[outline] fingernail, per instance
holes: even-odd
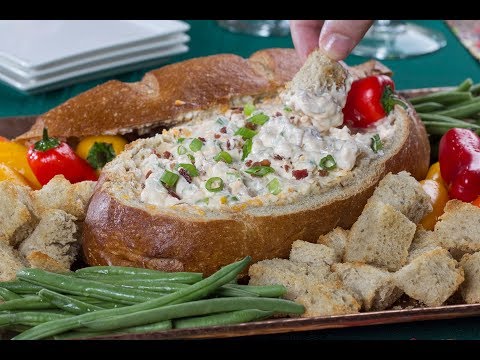
[[[353,44],[352,39],[342,34],[338,33],[333,33],[328,36],[320,41],[320,46],[328,56],[334,60],[342,60],[347,57],[353,48]]]

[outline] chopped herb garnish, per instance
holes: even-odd
[[[228,125],[227,124],[227,120],[225,118],[221,117],[220,117],[216,119],[217,124],[218,124],[222,126]]]
[[[207,205],[209,204],[209,198],[204,198],[195,202],[198,204],[203,203]]]
[[[257,125],[263,125],[269,120],[269,116],[265,115],[265,114],[261,112],[252,116],[245,121],[250,122]]]
[[[177,148],[177,152],[179,155],[183,155],[187,153],[187,149],[182,145],[181,145]]]
[[[167,170],[166,170],[162,176],[161,176],[160,180],[165,186],[169,188],[173,188],[178,180],[179,179],[179,175],[176,174]]]
[[[187,154],[187,156],[190,160],[192,163],[193,165],[195,162],[195,157],[191,154]]]
[[[203,142],[199,139],[198,138],[194,138],[191,142],[189,146],[191,150],[191,151],[195,152],[199,151],[202,147],[203,146]]]
[[[228,164],[231,164],[233,160],[232,159],[231,155],[227,152],[226,151],[222,151],[218,153],[214,158],[215,161],[220,162],[218,161],[223,161]]]
[[[279,180],[276,178],[272,180],[267,184],[267,188],[271,194],[276,195],[277,195],[282,191]]]
[[[270,173],[274,173],[274,169],[272,167],[268,166],[254,166],[250,168],[245,170],[245,172],[253,176],[262,177]]]
[[[244,144],[243,147],[242,161],[243,161],[247,158],[250,153],[252,149],[252,143],[253,145],[252,139],[247,139]]]
[[[224,184],[223,180],[219,177],[213,177],[209,179],[208,179],[205,185],[205,187],[208,191],[213,192],[218,192],[222,190],[224,186]]]
[[[239,172],[227,172],[226,175],[228,175],[238,178],[242,177],[241,176]]]
[[[182,137],[177,139],[177,143],[182,144],[184,142],[185,138]]]
[[[249,103],[244,106],[244,113],[246,116],[250,116],[255,110],[255,106],[253,104]]]
[[[241,135],[244,140],[253,138],[253,137],[258,133],[254,131],[244,127],[241,127],[235,131],[234,135]]]
[[[239,201],[238,197],[234,196],[231,196],[230,199],[232,201]]]
[[[332,170],[336,168],[336,162],[332,155],[327,155],[320,160],[319,166],[323,169],[328,170]]]
[[[373,153],[377,153],[378,151],[383,149],[383,144],[378,134],[375,134],[371,139],[371,149],[375,152]]]
[[[181,163],[176,166],[177,169],[182,168],[186,170],[191,177],[194,177],[199,175],[199,173],[195,166],[191,164],[185,163]]]

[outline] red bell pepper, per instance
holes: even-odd
[[[55,138],[49,137],[46,127],[43,131],[43,139],[30,146],[27,155],[27,159],[30,166],[37,178],[39,182],[43,185],[47,184],[55,175],[61,174],[72,183],[88,180],[97,180],[98,177],[94,169],[83,159],[76,154],[69,145]]]
[[[388,115],[393,110],[395,103],[405,107],[404,103],[396,97],[394,93],[395,87],[393,80],[389,77],[385,75],[374,75],[354,81],[348,94],[346,104],[343,110],[344,118],[344,122],[350,126],[360,128],[365,128]]]
[[[442,177],[449,187],[449,197],[467,202],[471,202],[480,196],[480,137],[470,130],[466,129],[455,128],[450,130],[440,139],[439,150],[439,155],[440,169]]]

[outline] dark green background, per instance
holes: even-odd
[[[459,42],[443,21],[430,20],[417,22],[436,29],[445,34],[448,43],[446,47],[433,54],[395,61],[384,61],[395,73],[394,77],[398,89],[402,89],[456,85],[469,76],[476,82],[480,82],[480,65]],[[318,331],[302,333],[292,333],[266,337],[277,339],[469,339],[480,339],[480,319],[476,318],[422,322],[403,324]],[[194,57],[220,53],[233,53],[246,56],[259,49],[271,47],[293,47],[290,37],[276,38],[259,38],[246,35],[233,34],[219,28],[214,21],[206,20],[189,21],[191,28],[189,34],[191,38],[189,53],[171,58],[172,62]],[[108,77],[82,83],[58,90],[36,95],[25,95],[5,85],[0,84],[0,116],[36,114],[44,112],[75,95],[107,80],[115,78],[124,81],[138,81],[149,67],[141,70],[113,77]],[[350,56],[346,62],[351,65],[363,62],[364,58]]]

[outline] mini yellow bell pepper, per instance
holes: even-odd
[[[32,188],[37,189],[41,188],[41,185],[32,171],[28,163],[27,158],[27,148],[20,144],[14,142],[6,141],[0,141],[0,164],[6,165],[20,174],[25,177]]]
[[[0,163],[0,181],[10,181],[17,184],[27,186],[31,186],[29,182],[26,179],[26,178],[16,171],[8,166]]]
[[[439,217],[443,214],[445,206],[449,199],[448,192],[445,186],[441,182],[430,179],[425,180],[419,181],[425,192],[430,196],[433,209],[431,213],[427,214],[421,221],[421,225],[427,230],[434,230],[434,227]]]
[[[444,186],[446,187],[445,183],[441,175],[440,167],[440,163],[439,162],[435,162],[437,163],[432,164],[429,169],[425,179],[428,180],[433,180],[439,182]]]
[[[123,137],[116,135],[100,135],[98,136],[93,136],[87,137],[80,141],[76,149],[77,155],[84,159],[94,168],[98,170],[102,169],[106,163],[112,160],[116,156],[123,151],[127,142]]]

